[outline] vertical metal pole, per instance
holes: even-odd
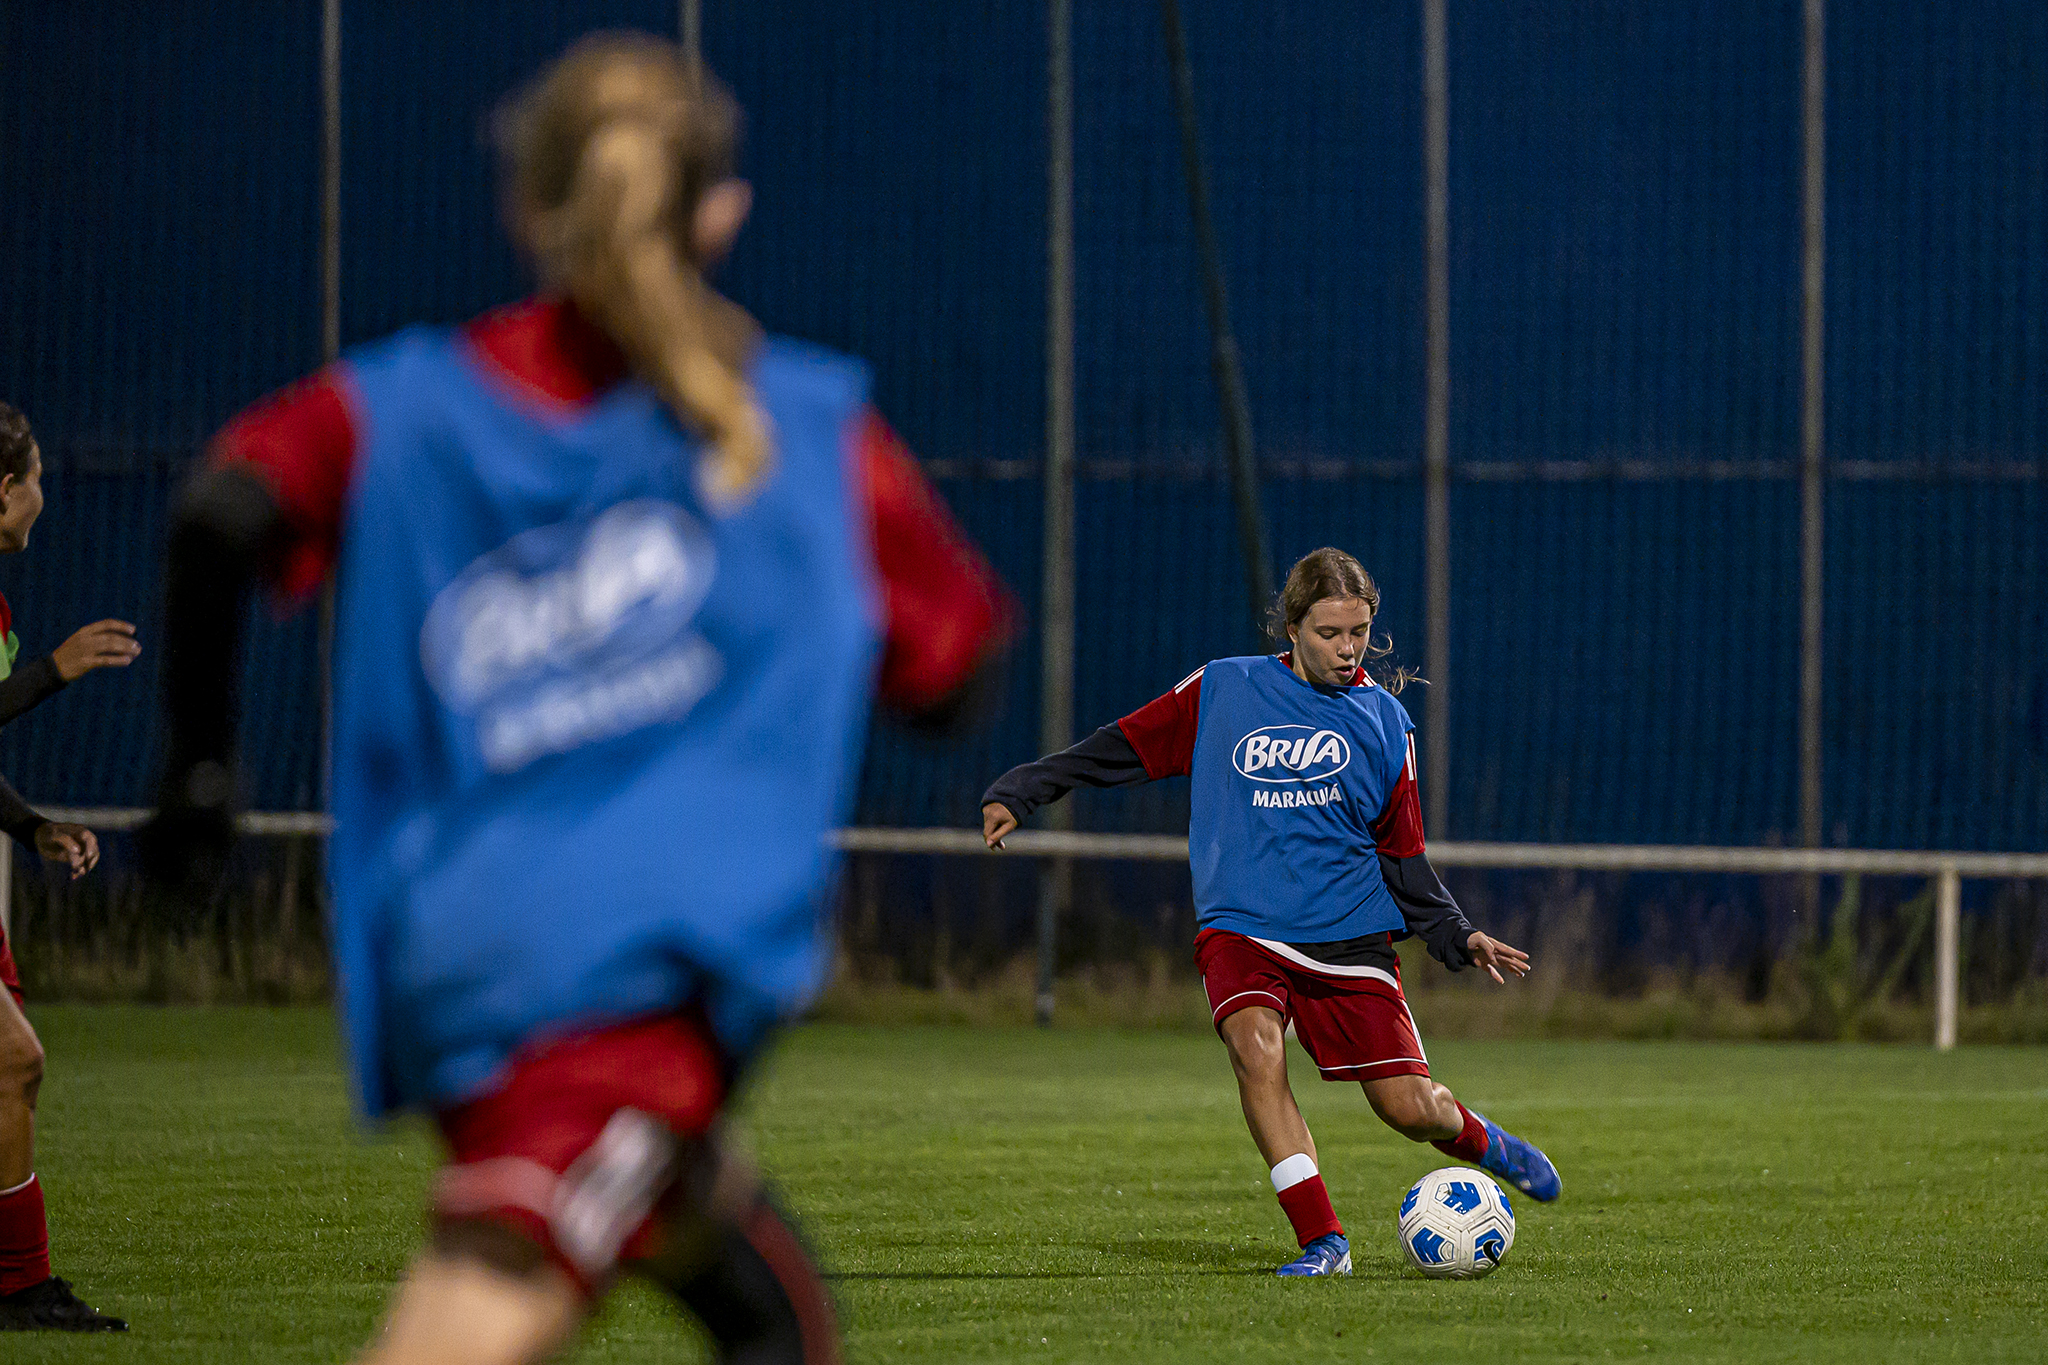
[[[1068,747],[1072,739],[1075,596],[1074,537],[1075,507],[1074,472],[1075,467],[1073,292],[1073,93],[1070,0],[1048,0],[1048,202],[1047,385],[1042,602],[1041,749],[1049,753]],[[1054,1007],[1057,918],[1071,896],[1072,868],[1068,858],[1047,858],[1039,867],[1037,1020],[1049,1025]],[[1071,827],[1071,807],[1059,802],[1048,813],[1053,828]]]
[[[687,56],[694,60],[701,59],[701,0],[680,0],[678,20],[680,41]]]
[[[1938,874],[1936,883],[1935,966],[1935,1045],[1938,1050],[1951,1050],[1956,1044],[1959,1001],[1959,953],[1960,875],[1954,866],[1944,866]]]
[[[1448,835],[1450,757],[1450,529],[1448,500],[1450,359],[1449,354],[1448,142],[1447,24],[1445,0],[1423,0],[1424,53],[1427,315],[1426,409],[1424,462],[1427,642],[1425,654],[1426,824],[1439,839]]]
[[[1823,836],[1822,742],[1823,707],[1824,433],[1823,385],[1824,381],[1825,143],[1824,0],[1805,0],[1804,114],[1802,424],[1801,544],[1802,590],[1799,725],[1801,842],[1808,847],[1820,846]]]

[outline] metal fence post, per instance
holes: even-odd
[[[1802,293],[1803,297],[1801,462],[1802,590],[1799,712],[1800,832],[1803,846],[1820,847],[1823,836],[1822,737],[1823,716],[1824,466],[1825,91],[1824,0],[1806,0],[1803,123],[1804,159]]]
[[[1426,699],[1426,825],[1437,838],[1448,836],[1449,782],[1450,567],[1448,498],[1449,346],[1447,27],[1445,0],[1423,0],[1424,56],[1427,300],[1426,418],[1424,461],[1427,643],[1425,651]]]
[[[680,42],[687,56],[694,60],[701,59],[701,27],[702,13],[701,0],[679,0],[678,25]]]
[[[1955,1048],[1957,1039],[1957,1024],[1960,999],[1959,962],[1960,876],[1955,866],[1944,866],[1936,876],[1935,968],[1935,1047],[1944,1051]]]
[[[1075,591],[1074,542],[1074,499],[1073,222],[1071,0],[1048,0],[1048,200],[1046,434],[1042,568],[1041,750],[1050,753],[1069,746],[1072,728]],[[1072,867],[1068,858],[1041,859],[1038,874],[1038,974],[1035,1014],[1040,1025],[1050,1024],[1054,1006],[1057,919],[1071,895]],[[1048,823],[1055,829],[1071,829],[1071,808],[1062,802],[1050,808]]]

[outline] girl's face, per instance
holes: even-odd
[[[1302,620],[1288,630],[1293,646],[1293,669],[1303,680],[1327,686],[1349,686],[1365,656],[1372,618],[1365,602],[1357,598],[1326,598],[1313,604]]]
[[[39,449],[32,446],[26,474],[22,476],[0,476],[0,553],[14,553],[26,548],[31,528],[43,509],[44,499],[40,485],[41,465]]]

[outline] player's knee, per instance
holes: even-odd
[[[1373,1097],[1373,1107],[1383,1122],[1400,1134],[1414,1141],[1423,1141],[1436,1136],[1436,1129],[1440,1126],[1434,1097],[1424,1092],[1413,1090],[1402,1090],[1392,1094]]]
[[[1246,1018],[1246,1023],[1233,1028],[1226,1038],[1235,1071],[1241,1078],[1267,1080],[1284,1075],[1286,1065],[1284,1032],[1277,1022],[1269,1019]],[[1245,1018],[1252,1013],[1247,1011],[1236,1018]]]
[[[11,1030],[0,1036],[0,1102],[17,1101],[33,1108],[44,1072],[45,1053],[33,1031]]]

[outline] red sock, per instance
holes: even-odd
[[[1343,1228],[1335,1214],[1324,1182],[1319,1174],[1291,1185],[1277,1194],[1277,1198],[1293,1227],[1300,1245],[1305,1247],[1318,1238],[1333,1233],[1342,1234]]]
[[[1458,1107],[1464,1122],[1462,1130],[1455,1138],[1433,1141],[1432,1145],[1446,1154],[1465,1162],[1478,1164],[1488,1151],[1489,1141],[1483,1122],[1460,1103]]]
[[[49,1278],[48,1240],[43,1191],[39,1181],[32,1175],[28,1181],[10,1191],[0,1192],[0,1294],[7,1294],[31,1287]]]

